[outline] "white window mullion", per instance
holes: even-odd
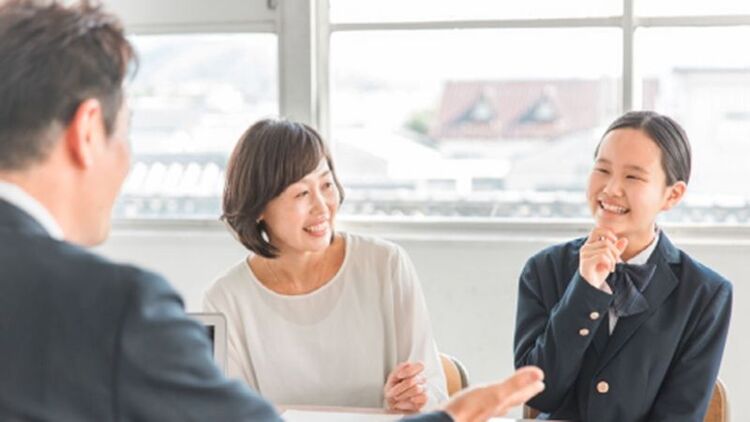
[[[280,111],[281,115],[290,119],[313,125],[317,123],[317,85],[316,16],[316,6],[317,0],[301,1],[297,0],[278,0],[279,12],[279,51]]]
[[[329,7],[329,0],[317,0],[317,97],[317,128],[325,140],[330,140],[330,37],[331,31]]]
[[[634,0],[623,0],[623,11],[622,28],[623,32],[622,59],[622,112],[631,111],[634,107],[634,84],[635,80],[634,69],[634,51],[633,47],[635,27],[635,23],[633,3]]]

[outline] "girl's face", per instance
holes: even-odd
[[[271,244],[278,248],[281,254],[290,253],[319,252],[325,250],[330,244],[334,230],[334,223],[336,214],[340,201],[340,196],[325,157],[320,163],[317,169],[308,174],[300,180],[288,186],[283,192],[268,203],[260,218],[265,221],[267,233]]]
[[[619,237],[628,237],[631,243],[638,240],[650,241],[653,235],[655,221],[659,212],[669,209],[677,204],[684,194],[686,186],[684,182],[678,182],[671,186],[667,186],[665,173],[661,164],[662,154],[657,144],[642,131],[637,129],[625,128],[610,131],[602,141],[588,183],[587,198],[596,226],[610,229]]]

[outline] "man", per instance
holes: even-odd
[[[111,263],[80,248],[101,243],[107,236],[112,205],[129,167],[128,125],[129,113],[121,86],[135,55],[116,18],[87,3],[69,7],[55,2],[42,6],[29,0],[0,1],[0,420],[71,421],[140,420],[168,421],[179,420],[213,421],[280,420],[275,408],[237,382],[225,379],[212,362],[209,344],[200,325],[186,317],[180,297],[160,276],[131,266]],[[413,417],[420,421],[479,421],[520,404],[543,389],[541,370],[524,368],[507,381],[468,390],[447,403],[442,411]]]

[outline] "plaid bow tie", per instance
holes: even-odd
[[[649,308],[648,303],[642,293],[646,288],[654,276],[656,269],[656,265],[652,264],[637,265],[631,264],[618,263],[614,272],[607,277],[606,281],[613,291],[614,299],[612,307],[617,317],[624,317],[637,314],[645,311]]]

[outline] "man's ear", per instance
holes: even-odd
[[[73,118],[67,128],[65,134],[65,140],[68,152],[72,161],[81,168],[89,168],[94,162],[96,143],[101,139],[106,139],[102,110],[99,100],[90,98],[83,101],[78,107]]]
[[[669,210],[675,206],[681,201],[685,194],[687,189],[687,185],[684,181],[679,181],[674,184],[667,187],[667,197],[664,206],[662,207],[662,211]]]

